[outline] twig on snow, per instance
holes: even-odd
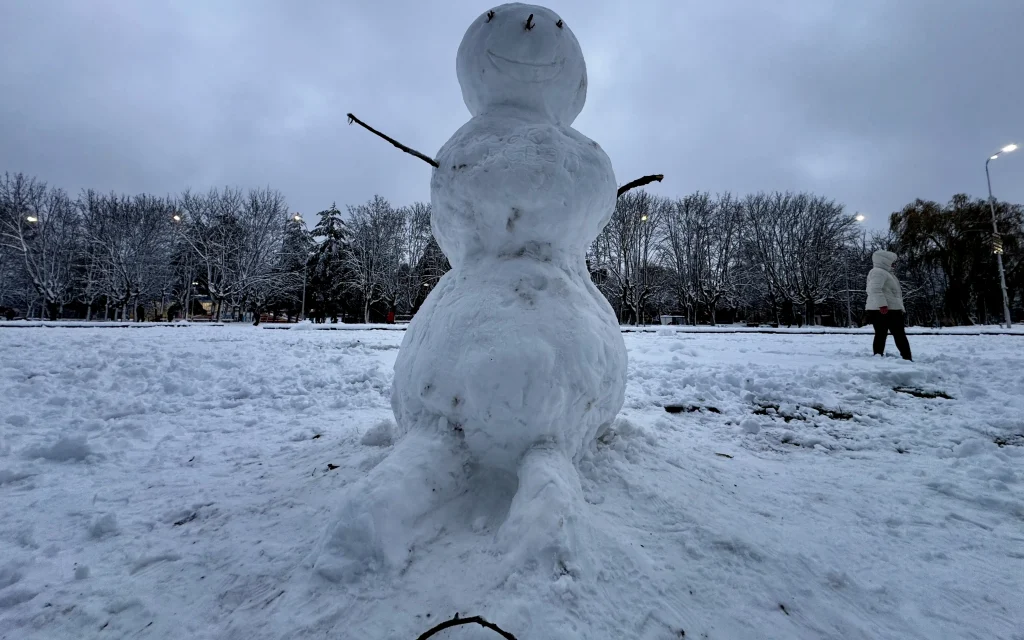
[[[460,618],[457,612],[453,619],[441,623],[419,636],[416,640],[425,640],[445,629],[467,624],[477,624],[493,631],[499,634],[507,640],[516,640],[515,636],[508,632],[503,630],[496,625],[485,620],[479,616],[475,616],[467,618]]]
[[[659,182],[663,180],[663,174],[655,174],[642,177],[632,181],[618,188],[617,196],[621,196],[625,193],[632,189],[644,186],[653,182],[657,181]]]
[[[421,153],[406,146],[383,133],[376,130],[360,120],[350,112],[347,116],[349,124],[356,123],[373,133],[387,141],[399,149],[416,157],[426,162],[436,168],[439,166],[435,160]]]

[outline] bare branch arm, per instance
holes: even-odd
[[[456,613],[454,618],[439,624],[418,637],[417,640],[426,640],[441,631],[453,627],[468,624],[476,624],[493,631],[508,640],[516,640],[514,635],[487,621],[479,616],[475,616],[467,618],[459,618],[458,613]]]
[[[621,196],[625,193],[632,189],[644,186],[656,181],[661,182],[664,176],[661,174],[656,174],[654,175],[648,175],[630,182],[618,188],[617,196]]]
[[[426,162],[436,168],[439,166],[437,162],[425,155],[402,144],[383,133],[374,129],[360,120],[350,112],[347,116],[350,124],[354,122],[387,141],[399,149],[416,157]]]

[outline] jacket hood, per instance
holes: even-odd
[[[875,251],[872,256],[873,266],[887,270],[891,270],[893,262],[897,259],[898,255],[890,251],[883,250]]]

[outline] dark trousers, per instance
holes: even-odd
[[[911,349],[904,328],[904,312],[891,310],[884,314],[877,310],[867,311],[868,319],[872,323],[875,332],[873,344],[873,352],[877,355],[883,355],[888,333],[892,334],[895,344],[903,359],[912,360]]]

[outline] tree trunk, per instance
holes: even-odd
[[[370,305],[369,298],[364,298],[364,324],[370,324]]]
[[[805,322],[807,326],[814,326],[815,304],[813,298],[808,298],[805,305],[806,311],[806,315]]]
[[[91,321],[92,320],[93,310],[93,304],[94,303],[90,302],[87,307],[87,315],[86,319],[87,321]]]

